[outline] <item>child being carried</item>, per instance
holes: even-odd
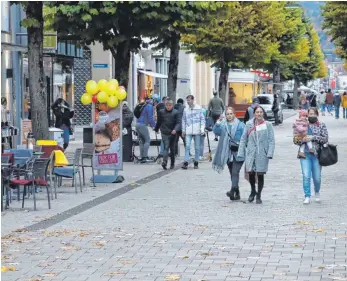
[[[296,140],[301,140],[308,135],[308,130],[309,125],[308,118],[308,114],[307,110],[300,110],[299,115],[299,119],[296,120],[293,124],[293,133]],[[305,146],[307,145],[308,148],[310,153],[313,153],[313,146],[311,141],[304,143],[303,143],[300,147],[298,155],[298,158],[306,158],[305,153]]]

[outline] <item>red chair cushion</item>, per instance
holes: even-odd
[[[11,184],[16,185],[29,185],[33,182],[31,180],[17,179],[13,179],[12,181],[11,179]]]
[[[48,184],[46,180],[42,179],[36,179],[35,182],[36,185],[45,186],[49,185]]]

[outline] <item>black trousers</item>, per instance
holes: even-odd
[[[256,192],[256,173],[254,172],[250,172],[249,175],[249,179],[251,186],[251,192],[254,194],[258,194],[260,196],[264,186],[264,174],[257,174],[258,182],[258,189]]]
[[[170,135],[166,135],[162,134],[162,140],[164,145],[163,160],[165,162],[169,161],[168,160],[169,155],[170,156],[171,164],[174,164],[175,160],[175,144],[176,136],[171,134]]]
[[[278,125],[279,123],[279,115],[277,110],[275,113],[274,111],[275,124]]]

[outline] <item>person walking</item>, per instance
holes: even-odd
[[[132,135],[132,124],[134,116],[133,112],[129,109],[128,102],[124,101],[126,102],[123,102],[122,111],[123,131],[127,132],[123,134],[123,161],[126,162],[131,162],[132,154],[132,140],[133,142]]]
[[[256,195],[256,204],[262,204],[261,195],[264,185],[264,176],[268,169],[269,159],[273,158],[275,147],[275,141],[274,130],[272,124],[264,119],[264,110],[260,107],[256,107],[254,110],[254,118],[246,123],[246,127],[241,138],[237,156],[241,159],[245,159],[246,170],[249,174],[249,179],[251,187],[251,192],[248,201],[253,202]],[[256,175],[258,182],[258,188],[256,191]]]
[[[272,107],[272,112],[274,113],[275,123],[274,125],[276,126],[280,124],[279,121],[279,116],[278,111],[279,113],[279,105],[278,94],[274,94],[274,99]]]
[[[335,92],[333,100],[333,104],[335,109],[335,118],[338,119],[339,119],[340,110],[341,102],[341,97],[338,91],[336,92]]]
[[[300,104],[300,108],[304,110],[307,110],[308,109],[308,105],[307,96],[304,91],[302,91],[300,96],[299,98]]]
[[[167,169],[167,165],[169,153],[170,150],[170,169],[174,169],[175,159],[175,142],[177,131],[180,131],[181,124],[181,120],[179,117],[178,111],[173,108],[175,103],[170,99],[165,99],[165,108],[158,112],[158,118],[157,123],[155,127],[155,132],[161,131],[162,141],[164,145],[163,158],[162,166],[165,171]]]
[[[317,97],[314,93],[313,95],[310,103],[310,107],[317,107]]]
[[[342,96],[341,99],[341,103],[343,110],[343,118],[346,119],[347,119],[347,92],[345,91]]]
[[[328,89],[328,93],[326,95],[326,101],[327,109],[328,113],[332,116],[333,115],[332,111],[333,107],[334,96],[332,92],[331,93],[331,89]]]
[[[216,135],[220,136],[215,155],[214,156],[212,164],[213,169],[219,173],[221,173],[227,164],[229,171],[231,179],[231,190],[226,193],[230,200],[240,200],[239,177],[240,171],[244,161],[244,158],[237,157],[239,146],[240,140],[245,128],[245,124],[239,121],[235,114],[235,110],[229,106],[225,111],[226,119],[225,121],[223,116],[221,116],[214,126],[213,130]]]
[[[259,107],[259,99],[256,97],[255,96],[252,100],[252,102],[251,107],[250,105],[246,111],[244,118],[244,123],[246,123],[254,117],[254,109],[257,107]]]
[[[59,98],[52,104],[51,108],[56,118],[55,123],[55,127],[63,130],[63,136],[64,142],[63,147],[65,151],[67,147],[68,147],[70,138],[70,135],[72,135],[71,121],[69,120],[74,117],[74,112],[70,107],[70,106],[66,101],[61,98]]]
[[[148,160],[148,153],[150,145],[150,135],[148,127],[149,124],[153,129],[155,127],[156,123],[154,120],[153,112],[154,108],[153,107],[151,99],[147,99],[142,107],[141,113],[137,120],[136,125],[136,130],[138,134],[139,138],[140,153],[141,163],[146,163]],[[136,112],[136,107],[135,110]]]
[[[318,120],[319,114],[317,108],[310,108],[308,111],[308,117],[309,125],[308,134],[305,138],[301,139],[294,137],[293,141],[296,145],[300,146],[309,142],[312,142],[313,149],[313,153],[310,153],[307,145],[306,144],[305,152],[306,158],[300,158],[300,162],[302,171],[303,181],[303,189],[305,198],[303,204],[310,204],[311,198],[311,176],[313,179],[315,194],[315,199],[317,203],[321,202],[320,196],[321,180],[321,167],[319,163],[318,157],[318,153],[320,149],[320,145],[326,144],[328,141],[328,131],[326,125]]]
[[[179,139],[181,138],[183,142],[185,148],[186,144],[185,139],[182,135],[182,129],[181,125],[179,131],[177,131],[175,141],[175,150],[176,158],[178,155],[178,151],[179,153],[178,147]],[[181,98],[180,97],[177,101],[177,102],[174,107],[174,109],[176,109],[178,111],[179,119],[182,120],[184,108],[184,100]]]
[[[326,92],[322,90],[320,93],[320,95],[318,97],[319,107],[321,111],[323,116],[325,116],[326,106],[326,97],[327,93]]]
[[[214,96],[209,102],[207,113],[207,117],[211,117],[213,121],[213,124],[215,124],[225,109],[224,103],[222,99],[218,97],[217,92],[213,92],[213,96]],[[218,141],[218,137],[216,135],[214,141]]]
[[[195,152],[194,161],[194,169],[198,169],[198,164],[200,153],[200,141],[201,135],[205,134],[205,119],[202,111],[202,107],[194,103],[194,95],[187,95],[187,102],[188,106],[184,109],[182,121],[182,136],[186,138],[185,159],[182,168],[186,170],[188,168],[188,164],[190,157],[190,148],[192,139],[194,139]]]

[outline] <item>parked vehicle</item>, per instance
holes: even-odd
[[[275,121],[274,114],[272,110],[272,106],[274,101],[274,96],[271,94],[262,94],[257,96],[258,100],[259,98],[259,103],[261,107],[265,110],[268,118],[268,121]],[[279,117],[279,123],[282,124],[283,122],[283,111],[282,111],[284,103],[282,101],[279,106],[279,113],[278,111]]]

